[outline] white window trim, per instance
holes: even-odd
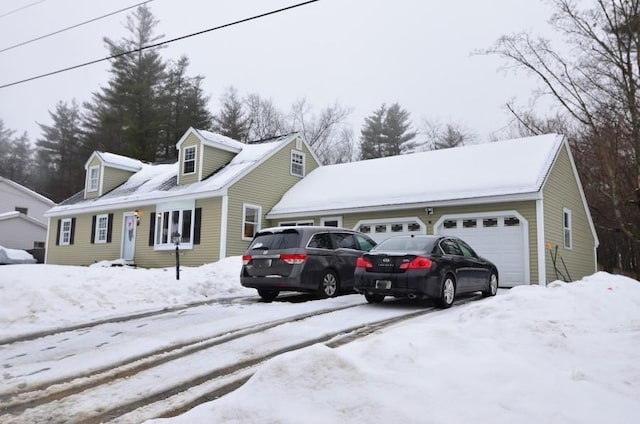
[[[320,220],[320,225],[325,226],[326,226],[326,221],[337,221],[337,227],[341,227],[340,228],[344,225],[343,224],[342,216],[333,216],[329,217],[322,217]]]
[[[192,175],[196,174],[197,170],[197,145],[192,145],[194,146],[188,146],[183,148],[183,157],[181,165],[181,174],[186,176],[187,175]],[[194,155],[193,159],[188,160],[193,162],[193,171],[191,172],[185,173],[184,170],[186,162],[187,162],[186,157],[186,153],[188,149],[193,149],[194,151]]]
[[[257,210],[257,222],[253,223],[255,226],[255,230],[254,234],[260,231],[261,227],[262,213],[262,207],[257,205],[250,204],[244,203],[242,210],[242,215],[241,236],[242,241],[249,241],[253,240],[253,236],[249,237],[245,237],[244,233],[244,229],[247,222],[246,217],[247,208],[249,208]]]
[[[89,167],[87,175],[87,191],[89,192],[93,192],[98,191],[99,187],[100,179],[100,165],[95,165],[97,166],[93,166]],[[96,176],[95,180],[92,177],[92,171],[96,170]],[[95,187],[91,186],[93,181],[95,181],[95,183]]]
[[[156,205],[156,213],[154,235],[154,250],[158,251],[169,250],[174,250],[176,246],[171,241],[171,235],[169,234],[167,239],[167,243],[158,243],[159,236],[158,235],[159,222],[161,222],[163,218],[163,213],[168,212],[170,217],[175,210],[180,212],[178,224],[178,228],[182,228],[183,222],[183,211],[188,210],[192,211],[191,212],[190,242],[188,243],[181,242],[179,245],[179,249],[188,250],[193,249],[193,243],[195,227],[195,200],[190,201],[180,201],[172,202]],[[160,225],[160,229],[164,226]]]
[[[572,215],[572,211],[567,208],[563,208],[562,223],[563,233],[562,231],[562,236],[564,248],[568,250],[572,250],[573,244],[572,238],[573,234],[572,228],[573,226]],[[565,224],[565,214],[568,218],[568,228]],[[566,235],[568,230],[569,238],[569,245],[567,245],[567,239]]]
[[[291,150],[290,170],[290,174],[297,177],[304,177],[306,169],[305,165],[306,161],[305,153],[301,151],[293,150]],[[297,174],[293,172],[294,160],[294,155],[298,155],[301,156],[302,160],[302,165],[301,163],[302,169],[301,174]],[[295,163],[296,165],[300,165],[296,162]]]
[[[427,226],[419,217],[416,216],[412,217],[386,218],[378,219],[372,219],[360,220],[354,225],[353,230],[358,231],[360,225],[370,225],[372,228],[376,225],[403,224],[407,224],[415,222],[419,224],[420,230],[415,233],[423,234],[427,234]],[[370,237],[372,237],[368,234],[373,234],[376,232],[372,231],[373,232],[366,234]]]
[[[286,221],[280,222],[279,221],[278,226],[313,226],[315,221],[311,220],[302,220],[300,221]]]
[[[72,219],[70,218],[65,218],[60,221],[60,233],[58,243],[60,245],[70,245],[71,235]],[[68,221],[69,228],[68,232],[64,230],[65,225]],[[64,241],[65,237],[64,236],[66,232],[68,234],[68,238],[66,242]]]
[[[104,214],[100,215],[96,215],[96,221],[94,237],[94,243],[97,244],[102,244],[107,242],[108,234],[109,218],[108,214]],[[99,238],[100,230],[100,221],[103,217],[104,218],[106,224],[104,228],[104,239]]]

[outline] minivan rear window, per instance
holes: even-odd
[[[272,233],[265,233],[256,235],[249,247],[249,249],[263,250],[275,250],[296,248],[299,247],[300,239],[300,235],[297,231],[293,230],[291,231],[287,231]]]

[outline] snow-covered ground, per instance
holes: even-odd
[[[333,349],[320,344],[269,360],[243,387],[224,397],[165,422],[266,423],[390,423],[457,423],[480,422],[505,423],[636,423],[640,414],[640,284],[634,279],[599,273],[572,284],[556,282],[545,288],[529,286],[502,291],[497,297],[476,301],[405,322],[361,340]],[[236,257],[198,268],[182,268],[179,282],[173,268],[151,270],[95,265],[90,268],[42,265],[0,265],[0,339],[67,325],[231,296],[255,295],[255,291],[242,288],[239,283],[240,258]]]

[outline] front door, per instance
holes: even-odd
[[[123,226],[123,230],[122,247],[121,249],[122,253],[121,255],[124,260],[133,262],[135,253],[136,226],[137,222],[135,215],[131,212],[124,213]]]

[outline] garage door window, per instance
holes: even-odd
[[[360,225],[358,229],[358,231],[362,232],[363,233],[367,234],[371,232],[371,226],[369,225]]]
[[[496,227],[497,227],[497,219],[495,218],[486,218],[488,219],[483,219],[483,227],[487,228]]]
[[[466,219],[464,220],[463,221],[463,228],[475,228],[477,225],[477,220],[475,219]]]
[[[507,227],[511,227],[518,226],[520,225],[520,221],[518,218],[514,217],[508,217],[504,219],[504,226]]]
[[[457,228],[457,220],[445,220],[443,225],[445,229]]]

